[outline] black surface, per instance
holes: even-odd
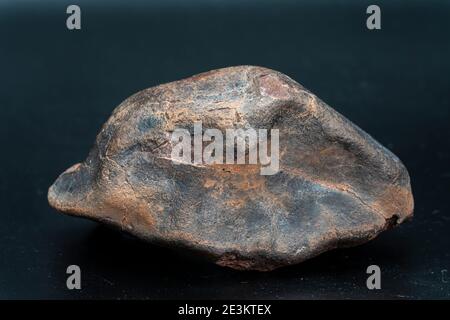
[[[450,93],[450,4],[445,1],[376,1],[382,7],[382,30],[370,31],[365,28],[366,10],[371,1],[313,1],[293,2],[245,1],[201,1],[188,4],[171,2],[146,4],[130,1],[126,6],[115,2],[76,1],[82,8],[82,31],[68,31],[65,26],[67,1],[40,3],[6,1],[0,4],[0,138],[1,147],[0,213],[0,298],[288,298],[450,298],[450,167]],[[46,202],[47,188],[62,171],[85,158],[102,124],[121,101],[138,90],[216,68],[241,64],[266,66],[288,74],[369,133],[400,157],[410,172],[416,206],[414,220],[386,233],[369,243],[359,247],[331,252],[302,264],[269,273],[239,272],[225,269],[150,245],[87,221],[57,214]],[[65,288],[66,266],[77,263],[82,269],[82,291],[70,291]],[[365,270],[370,263],[380,265],[382,272],[382,291],[367,291]]]

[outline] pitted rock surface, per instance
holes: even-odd
[[[328,106],[317,97],[284,74],[261,67],[240,66],[210,71],[185,79],[143,90],[127,99],[116,108],[101,130],[87,159],[63,172],[48,191],[49,203],[59,211],[113,225],[148,241],[201,253],[219,265],[244,270],[268,270],[301,262],[333,248],[356,245],[371,240],[380,233],[412,216],[413,202],[408,173],[399,159],[362,130]],[[171,160],[171,134],[177,127],[191,130],[195,121],[201,121],[204,128],[215,128],[223,131],[232,128],[254,128],[279,129],[279,171],[272,175],[261,175],[258,164],[223,164],[201,165],[185,163],[174,164]]]

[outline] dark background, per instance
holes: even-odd
[[[450,5],[448,1],[238,1],[123,1],[10,1],[0,1],[0,173],[0,298],[121,298],[279,298],[285,299],[318,298],[450,298],[450,151]],[[397,154],[409,169],[416,206],[414,219],[362,246],[330,252],[297,266],[287,267],[270,273],[236,272],[150,245],[92,222],[58,214],[47,204],[46,191],[59,174],[73,164],[84,160],[101,126],[120,102],[139,90],[216,68],[242,64],[260,65],[278,70],[298,81]],[[66,27],[66,6],[77,3],[82,9],[82,30],[69,32]],[[66,267],[75,263],[82,268],[82,291],[66,290]],[[382,9],[382,30],[370,31],[366,28],[366,7],[374,2]],[[380,265],[382,272],[382,290],[370,291],[366,288],[366,267],[372,264]]]

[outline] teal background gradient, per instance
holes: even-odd
[[[154,298],[261,298],[290,299],[313,298],[450,298],[450,249],[450,1],[375,1],[382,9],[382,30],[370,31],[366,28],[366,8],[373,1],[199,1],[0,1],[0,299]],[[330,252],[300,265],[281,269],[271,273],[236,272],[153,246],[90,222],[58,214],[46,202],[47,189],[61,172],[85,158],[101,126],[120,102],[139,90],[216,68],[243,64],[260,65],[278,70],[292,77],[362,128],[400,157],[410,172],[416,206],[414,220],[386,233],[360,247]],[[65,288],[66,266],[77,263],[82,269],[82,291],[70,291]],[[82,9],[82,30],[70,31],[65,27],[66,6],[77,3]],[[372,264],[380,265],[382,272],[382,291],[369,291],[366,287],[366,267]]]

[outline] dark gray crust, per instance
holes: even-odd
[[[48,198],[51,206],[62,212],[114,225],[141,238],[171,246],[187,248],[203,253],[217,264],[237,269],[270,270],[282,266],[298,263],[334,248],[360,244],[412,216],[413,202],[408,173],[400,160],[371,137],[323,102],[319,98],[285,75],[269,69],[251,66],[238,66],[211,71],[178,81],[143,90],[127,99],[117,107],[98,135],[94,146],[85,162],[73,166],[63,173],[49,189]],[[258,165],[174,165],[170,158],[171,147],[170,134],[176,128],[192,128],[194,121],[202,121],[205,128],[272,128],[280,130],[280,171],[275,175],[261,176]]]

